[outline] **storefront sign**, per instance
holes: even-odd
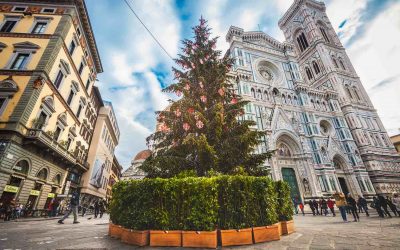
[[[71,181],[67,181],[65,185],[64,194],[67,195],[68,194],[71,183]]]
[[[48,193],[48,198],[54,198],[55,197],[55,193]]]
[[[17,193],[19,189],[19,187],[8,185],[6,185],[4,191],[5,192]]]
[[[40,194],[40,190],[31,190],[30,195],[35,196],[39,196]]]

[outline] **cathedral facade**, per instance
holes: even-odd
[[[337,191],[370,197],[378,193],[387,194],[400,191],[400,158],[396,152],[381,121],[327,16],[325,4],[312,0],[296,0],[280,20],[279,25],[285,36],[285,42],[280,42],[262,32],[247,31],[231,26],[225,38],[230,45],[228,54],[237,60],[231,73],[236,80],[236,92],[250,102],[245,108],[244,118],[254,120],[256,124],[255,128],[267,132],[257,151],[275,150],[274,156],[266,163],[273,179],[284,179],[290,183],[292,196],[299,200],[331,195]]]

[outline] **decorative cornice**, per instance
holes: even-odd
[[[326,10],[325,4],[322,2],[317,1],[313,0],[295,0],[288,10],[285,13],[278,22],[279,27],[282,29],[282,28],[289,20],[289,19],[293,17],[293,16],[299,9],[302,5],[306,4],[324,11]]]

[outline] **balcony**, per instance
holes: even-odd
[[[42,130],[38,129],[28,129],[25,137],[27,141],[25,143],[33,143],[40,147],[45,148],[50,151],[55,155],[67,161],[71,164],[75,166],[75,165],[79,167],[85,171],[89,169],[89,164],[82,159],[78,158],[72,154],[63,146],[52,138],[52,137]]]

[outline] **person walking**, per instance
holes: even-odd
[[[379,200],[378,198],[374,196],[373,199],[372,204],[371,202],[371,207],[375,208],[375,209],[377,212],[379,216],[379,217],[384,218],[384,214]]]
[[[319,215],[320,215],[319,210],[318,202],[317,202],[314,198],[312,202],[313,202],[314,209],[316,210],[316,214]]]
[[[362,209],[360,210],[365,212],[367,217],[369,217],[368,209],[368,205],[366,199],[360,195],[359,194],[357,203],[358,205],[358,206]]]
[[[391,209],[395,216],[400,216],[399,213],[399,212],[396,207],[388,195],[386,198],[386,201],[390,209]]]
[[[378,199],[380,203],[381,207],[382,211],[383,209],[384,214],[385,214],[391,218],[392,218],[392,217],[389,211],[388,210],[387,206],[388,206],[386,199],[381,195],[378,195]]]
[[[304,210],[304,206],[302,202],[300,202],[299,205],[299,207],[301,211],[303,216],[305,216]]]
[[[361,213],[363,213],[363,210],[361,204],[359,203],[359,199],[357,199],[356,203],[358,210],[359,215]]]
[[[53,202],[52,210],[51,212],[53,217],[57,216],[57,214],[58,208],[60,204],[58,198],[55,198]]]
[[[393,203],[396,207],[397,211],[400,211],[400,198],[399,194],[395,193],[393,198],[392,201]]]
[[[354,222],[360,221],[359,216],[357,210],[357,204],[356,200],[352,197],[350,193],[349,193],[346,200],[353,216],[354,218]]]
[[[345,196],[342,192],[336,192],[333,197],[334,197],[336,205],[339,209],[341,216],[344,222],[347,222],[346,209],[347,204]]]
[[[321,215],[323,210],[324,215],[327,216],[328,212],[328,208],[326,200],[323,198],[322,197],[321,204]]]
[[[15,203],[15,198],[8,202],[10,203],[6,203],[5,208],[5,214],[4,221],[10,221],[13,216],[13,214],[15,210],[16,202]]]
[[[308,203],[314,217],[316,215],[315,210],[315,208],[312,200],[309,200]]]
[[[57,222],[60,224],[64,224],[64,220],[69,217],[70,214],[73,213],[74,219],[73,224],[76,224],[80,222],[77,219],[78,215],[79,197],[79,193],[76,191],[74,191],[71,196],[69,207],[69,211],[63,216],[64,217]]]
[[[105,200],[100,200],[99,207],[100,217],[101,219],[106,209],[106,205]]]
[[[298,212],[298,202],[296,198],[293,198],[292,201],[294,208],[295,213],[297,216]]]
[[[96,200],[94,204],[94,218],[97,218],[99,214],[100,208],[99,200]]]
[[[327,203],[327,205],[331,212],[334,218],[336,216],[334,208],[335,202],[330,198],[328,198]]]

